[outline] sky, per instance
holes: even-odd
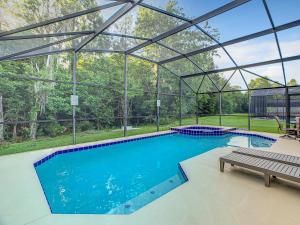
[[[220,34],[220,42],[226,41],[271,28],[271,24],[261,0],[252,0],[250,2],[210,19],[208,22],[212,27],[217,28]],[[279,55],[274,35],[272,34],[261,37],[226,47],[226,49],[239,65],[249,64],[257,62],[278,59]],[[266,0],[274,23],[277,26],[300,19],[300,0]],[[183,8],[184,13],[190,17],[195,18],[231,1],[228,0],[178,0],[178,5]],[[300,54],[300,26],[292,29],[279,32],[278,36],[283,57],[288,57]],[[277,64],[250,69],[264,76],[266,75],[279,82],[283,82],[283,77],[281,64]],[[300,60],[293,63],[285,63],[287,80],[296,79],[300,85]],[[215,64],[220,68],[231,67],[232,63],[222,49],[219,50],[220,57],[214,57]],[[168,0],[144,0],[144,2],[158,7],[163,8]],[[204,28],[204,23],[200,23],[200,27]],[[243,84],[235,81],[236,83]]]
[[[210,25],[218,30],[220,34],[219,42],[223,42],[266,29],[271,28],[271,24],[262,3],[262,0],[253,0],[234,9],[212,18],[208,21]],[[226,49],[239,65],[254,63],[260,61],[275,59],[279,58],[278,50],[276,44],[275,39],[273,34],[265,36],[226,47]],[[270,10],[275,26],[281,25],[295,20],[300,19],[300,0],[266,0]],[[230,0],[177,0],[179,7],[183,8],[183,12],[190,18],[195,18],[230,2]],[[300,26],[289,30],[278,32],[278,36],[283,57],[288,57],[300,54]],[[297,63],[289,63],[286,70],[288,79],[295,78],[300,85],[300,76],[298,71],[300,71],[300,59]],[[269,66],[259,70],[262,75],[272,76],[273,79],[280,81],[282,80],[282,73],[278,72],[278,67]],[[225,51],[219,50],[220,57],[214,57],[216,65],[221,68],[232,66],[232,64],[224,52]],[[168,0],[145,0],[142,2],[164,9],[165,5]],[[103,10],[102,14],[106,20],[118,7]],[[9,18],[14,18],[10,15],[6,15],[0,10],[0,19],[4,17]],[[97,0],[98,5],[106,4],[110,0]],[[199,26],[204,27],[204,23],[200,23]],[[16,0],[11,0],[8,2],[16,2]]]

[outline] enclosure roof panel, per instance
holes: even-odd
[[[198,25],[203,29],[209,33],[217,37],[218,41],[222,42],[226,41],[240,37],[266,29],[271,28],[271,25],[263,5],[262,0],[252,0],[242,5],[217,16],[204,21]]]
[[[93,23],[93,20],[98,23],[112,15],[116,7],[121,7],[122,4],[118,2],[114,2],[106,0],[86,1],[64,1],[54,0],[50,1],[40,0],[36,4],[23,0],[13,0],[2,3],[0,10],[0,36],[1,36],[10,32],[18,32],[51,24],[57,22],[68,21],[69,26],[77,26],[76,22],[80,22],[85,24],[89,24]],[[45,32],[50,32],[46,28]]]
[[[166,0],[155,1],[151,0],[117,1],[103,0],[77,1],[39,0],[33,5],[30,1],[20,0],[0,2],[0,60],[4,60],[35,56],[41,54],[50,54],[65,51],[112,52],[124,53],[162,65],[173,73],[186,79],[192,77],[201,76],[205,77],[201,91],[224,90],[231,90],[232,86],[243,88],[259,77],[268,81],[271,87],[300,85],[299,67],[300,55],[300,15],[298,11],[300,2],[295,0],[278,1],[274,0],[180,0],[176,1]],[[233,85],[226,86],[230,71],[235,71],[233,80],[229,79],[228,83]]]
[[[146,41],[145,40],[145,39],[132,38],[125,36],[105,35],[99,35],[81,49],[85,50],[83,49],[103,50],[121,51],[125,51]]]
[[[167,59],[175,56],[179,54],[174,51],[170,50],[158,44],[154,43],[133,53],[135,55],[141,56],[145,58],[147,58],[154,61],[158,61]]]
[[[16,56],[9,59],[19,59],[28,58],[36,56],[52,54],[57,54],[62,52],[71,51],[75,48],[74,47],[78,45],[84,38],[84,36],[82,37],[75,38],[73,39],[68,41],[64,41],[60,43],[46,47],[37,49],[37,50],[22,54]]]
[[[267,3],[275,25],[276,26],[280,25],[300,19],[300,15],[299,11],[300,5],[300,1],[296,0],[286,0],[282,1],[278,0],[266,0]]]
[[[201,30],[194,26],[190,27],[190,28],[186,29],[159,41],[159,43],[165,44],[166,45],[184,54],[188,53],[196,49],[202,49],[213,45],[217,43],[216,42],[208,36],[204,34]]]
[[[184,21],[162,13],[143,7],[138,5],[131,10],[106,29],[105,31],[120,34],[125,34],[130,35],[137,36],[149,39],[153,38],[163,33],[184,23]]]

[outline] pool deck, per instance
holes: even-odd
[[[51,214],[49,208],[33,166],[34,162],[55,151],[68,148],[59,148],[22,153],[0,157],[0,225],[80,225],[176,225],[285,225],[295,225],[300,224],[300,185],[279,179],[272,182],[270,188],[265,188],[263,175],[234,167],[226,166],[224,174],[219,172],[219,156],[229,153],[232,148],[218,148],[187,160],[181,164],[188,177],[189,181],[130,215],[65,215]],[[295,140],[279,139],[269,150],[289,154],[300,156],[300,142]],[[279,137],[275,134],[265,134],[270,137]]]

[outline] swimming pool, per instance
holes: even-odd
[[[35,163],[34,165],[47,200],[52,213],[67,214],[128,214],[133,212],[163,195],[187,181],[186,177],[179,164],[179,162],[208,151],[218,147],[223,147],[231,145],[236,146],[263,148],[271,146],[274,140],[253,136],[232,133],[219,136],[193,136],[175,133],[167,134],[135,140],[127,140],[120,143],[112,143],[86,147],[64,151],[59,151]]]

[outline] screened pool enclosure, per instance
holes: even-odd
[[[93,135],[100,131],[121,132],[125,136],[143,128],[147,132],[165,129],[175,126],[195,123],[216,125],[233,126],[248,129],[264,130],[262,121],[270,119],[276,112],[260,114],[251,111],[251,97],[255,90],[279,89],[280,107],[285,113],[280,115],[288,126],[300,112],[296,111],[291,114],[290,107],[291,99],[300,97],[290,90],[300,85],[300,0],[237,0],[233,1],[225,0],[118,0],[114,1],[104,0],[73,0],[69,1],[47,0],[0,0],[0,141],[34,139],[41,137],[68,135],[74,144],[80,131]]]

